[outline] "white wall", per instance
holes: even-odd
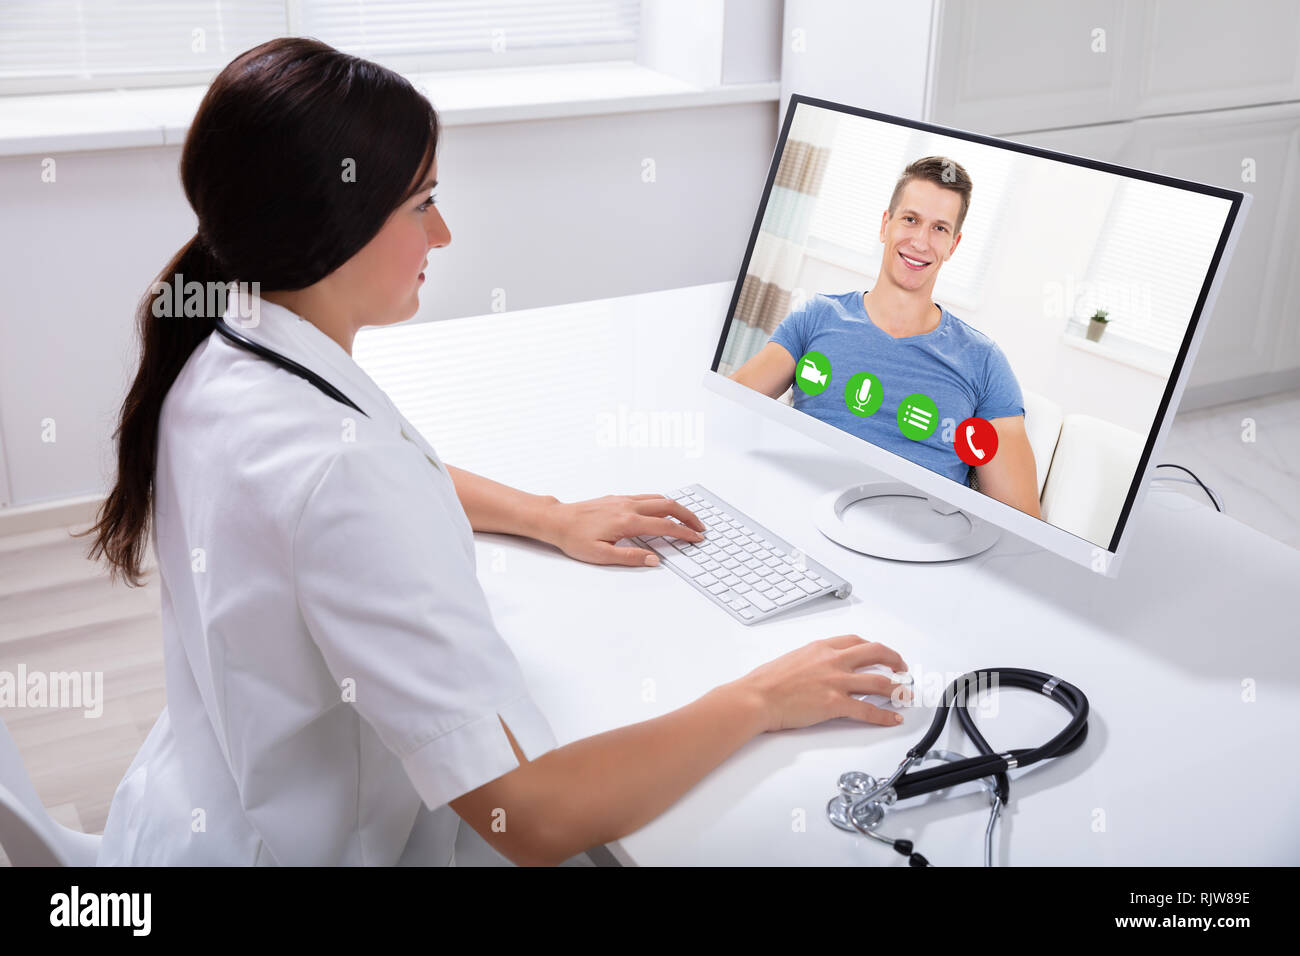
[[[775,104],[768,102],[448,128],[439,154],[439,204],[454,237],[449,247],[431,254],[418,322],[491,312],[493,289],[505,289],[506,308],[512,310],[736,279],[777,133]],[[178,183],[179,147],[58,154],[56,184],[41,183],[41,155],[0,158],[0,283],[5,291],[0,316],[0,418],[12,505],[103,491],[113,476],[111,431],[135,361],[132,319],[136,302],[153,276],[193,233],[195,221]],[[642,159],[655,159],[656,182],[642,181]],[[46,420],[54,421],[54,442],[41,441]]]
[[[785,0],[781,77],[782,123],[786,104],[792,92],[913,119],[925,119],[928,72],[928,56],[933,0],[912,0],[896,3],[826,0]]]

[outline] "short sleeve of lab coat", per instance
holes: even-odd
[[[299,608],[334,680],[355,690],[354,706],[401,762],[418,793],[429,808],[437,808],[519,766],[497,715],[505,721],[529,761],[557,745],[551,728],[530,697],[516,659],[496,629],[463,539],[463,513],[434,482],[446,480],[413,447],[411,456],[359,443],[342,447],[306,500],[294,535],[293,558]]]

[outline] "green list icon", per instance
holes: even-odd
[[[921,393],[915,393],[906,397],[898,407],[897,420],[900,431],[905,437],[915,441],[921,441],[929,437],[936,429],[938,422],[937,407],[933,400]]]
[[[810,395],[818,395],[828,387],[831,375],[831,364],[828,358],[820,352],[811,351],[804,354],[797,364],[795,382],[804,393]]]
[[[851,412],[861,417],[869,417],[878,410],[883,400],[883,386],[877,377],[869,373],[861,372],[850,378],[845,390],[845,404]]]

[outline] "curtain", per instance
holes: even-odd
[[[742,285],[718,371],[728,376],[764,347],[772,332],[791,311],[792,295],[803,267],[807,234],[828,163],[839,113],[801,104],[792,122]]]

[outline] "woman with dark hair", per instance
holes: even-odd
[[[241,54],[215,78],[198,110],[182,151],[180,178],[199,222],[196,236],[164,268],[137,311],[143,350],[117,429],[117,478],[95,524],[91,553],[138,585],[150,539],[160,569],[167,704],[113,797],[101,851],[102,863],[331,864],[449,863],[461,818],[511,861],[552,864],[642,827],[754,734],[841,717],[892,725],[897,716],[853,696],[892,693],[897,685],[886,674],[855,672],[870,665],[906,667],[894,651],[849,634],[801,647],[667,715],[558,747],[491,615],[475,575],[474,530],[528,535],[593,564],[652,564],[657,557],[615,542],[642,533],[700,540],[703,524],[675,501],[656,495],[609,496],[576,504],[528,494],[445,464],[350,355],[359,328],[400,322],[414,315],[428,251],[451,240],[428,189],[436,184],[439,122],[430,103],[392,71],[306,38],[279,38]],[[224,308],[207,296],[174,295],[175,288],[225,291]]]

